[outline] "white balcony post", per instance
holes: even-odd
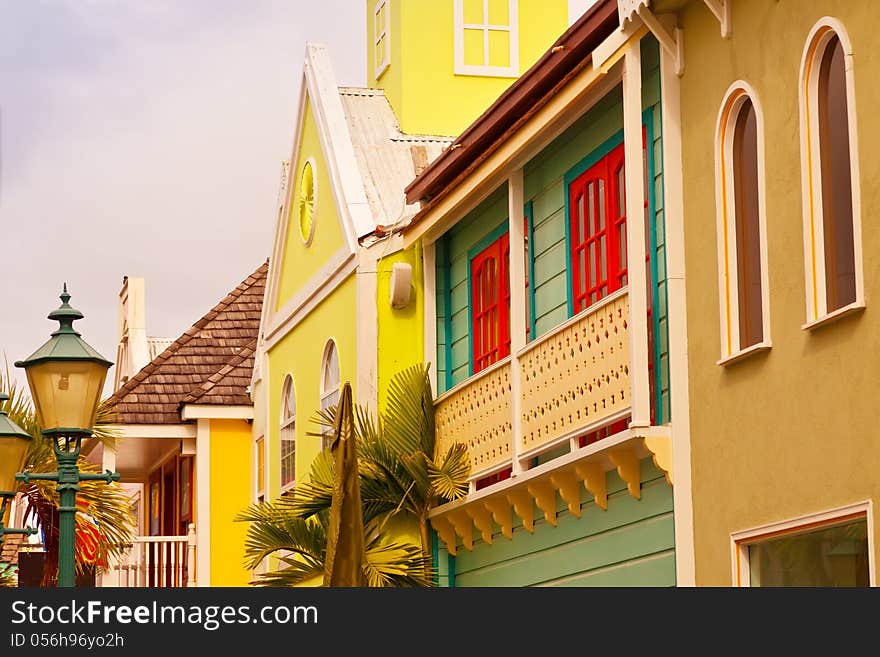
[[[640,44],[636,42],[629,45],[625,53],[623,79],[624,139],[627,230],[627,275],[630,292],[629,299],[631,427],[647,427],[650,423],[650,397],[648,375],[647,278],[645,264],[645,249],[646,241],[644,221],[645,187],[643,164],[643,145],[641,89],[641,65]]]
[[[669,342],[669,364],[673,470],[675,479],[673,491],[676,558],[676,581],[678,586],[695,586],[695,560],[693,526],[693,503],[691,493],[691,469],[686,316],[685,256],[684,247],[683,194],[680,112],[680,79],[676,71],[676,60],[661,48],[660,57],[664,190],[664,208],[666,236],[668,322]]]
[[[423,237],[422,255],[423,261],[424,335],[424,364],[431,364],[429,375],[433,393],[436,397],[438,388],[437,337],[436,273],[436,261],[435,256],[436,250],[434,242],[425,242]]]
[[[512,472],[514,476],[524,470],[519,457],[522,442],[521,381],[519,360],[516,354],[526,345],[526,298],[524,253],[525,249],[524,222],[524,195],[523,172],[521,168],[512,171],[508,179],[509,221],[509,265],[510,309],[511,365],[510,379],[511,383],[511,438]]]
[[[188,526],[187,545],[187,578],[186,587],[197,587],[196,570],[196,553],[197,537],[194,524],[190,523]]]
[[[195,504],[196,508],[198,557],[196,578],[200,586],[210,586],[211,564],[210,548],[211,544],[210,528],[211,508],[210,455],[211,446],[210,435],[210,420],[204,419],[198,419],[196,444],[197,448],[195,468],[196,492]]]

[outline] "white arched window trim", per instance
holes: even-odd
[[[826,16],[820,19],[812,28],[807,39],[801,63],[799,79],[799,95],[804,233],[806,297],[806,322],[801,328],[810,329],[864,308],[863,265],[861,243],[861,217],[859,164],[852,45],[844,26],[838,19]],[[819,161],[818,101],[819,63],[832,36],[837,36],[844,52],[852,201],[855,278],[855,301],[830,313],[827,308],[823,213],[821,167]]]
[[[768,257],[767,247],[764,119],[762,109],[755,91],[748,83],[740,80],[733,83],[725,94],[716,123],[715,152],[717,225],[721,350],[719,365],[725,365],[739,360],[753,353],[769,349],[772,345],[770,337]],[[761,285],[762,341],[744,348],[740,348],[739,318],[735,192],[733,174],[733,145],[737,118],[746,100],[751,101],[756,117],[758,176],[759,251],[761,274]]]
[[[280,418],[279,447],[279,471],[282,493],[294,487],[296,479],[295,465],[296,443],[296,397],[294,381],[289,373],[285,378],[282,388]]]
[[[322,357],[321,364],[320,387],[320,407],[323,411],[338,405],[340,394],[340,380],[339,355],[335,340],[331,337],[326,343]],[[325,428],[322,432],[321,448],[326,449],[332,443],[332,430]]]

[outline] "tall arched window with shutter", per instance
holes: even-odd
[[[805,251],[807,326],[863,306],[860,207],[853,59],[851,45],[842,24],[835,19],[826,17],[820,20],[810,33],[802,60],[800,93]]]
[[[280,438],[280,480],[282,493],[295,485],[296,424],[296,398],[293,380],[291,376],[287,374],[282,388]]]
[[[320,406],[322,411],[326,411],[338,405],[340,394],[340,373],[337,346],[331,338],[325,346],[322,362],[322,367],[320,397]],[[328,448],[331,444],[333,436],[330,428],[325,428],[322,434],[322,449]]]
[[[717,197],[719,281],[722,349],[720,364],[770,345],[763,146],[763,121],[756,95],[746,82],[738,81],[729,89],[722,104],[716,131],[716,187]]]

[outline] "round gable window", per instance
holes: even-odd
[[[308,245],[312,238],[314,231],[315,182],[312,161],[307,161],[303,167],[300,181],[299,200],[299,222],[301,237],[304,243]]]

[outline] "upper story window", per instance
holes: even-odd
[[[802,167],[804,182],[805,261],[808,323],[843,310],[863,306],[863,294],[860,217],[860,203],[852,49],[842,25],[834,19],[824,18],[813,28],[807,43],[801,69],[801,113]]]
[[[292,377],[288,375],[285,379],[282,389],[281,406],[280,447],[280,460],[281,488],[282,492],[292,487],[295,483],[296,420],[296,396]]]
[[[388,67],[390,62],[389,9],[389,0],[378,0],[375,5],[373,12],[374,32],[374,76],[377,80]]]
[[[315,204],[316,187],[313,161],[310,158],[304,165],[301,173],[299,194],[298,213],[300,232],[301,238],[306,245],[310,244],[314,234]]]
[[[470,268],[471,280],[472,360],[474,374],[510,354],[511,339],[510,333],[509,235],[506,231],[503,235],[471,259]]]
[[[627,259],[624,148],[622,142],[576,178],[569,186],[573,310],[575,314],[592,305],[604,297],[626,285],[627,281]]]
[[[340,374],[337,347],[331,338],[326,344],[322,361],[322,367],[320,397],[320,407],[322,411],[326,411],[337,406],[339,402],[340,392]],[[333,435],[332,430],[325,427],[322,433],[321,446],[323,450],[331,446]]]
[[[517,0],[454,0],[454,44],[455,64],[454,69],[456,74],[485,76],[514,77],[519,76],[518,43],[518,15]]]
[[[755,95],[745,83],[738,82],[732,86],[723,103],[716,134],[716,147],[719,273],[722,343],[722,360],[762,343],[769,343],[768,296],[765,219],[763,189],[763,137],[762,122],[755,103]]]

